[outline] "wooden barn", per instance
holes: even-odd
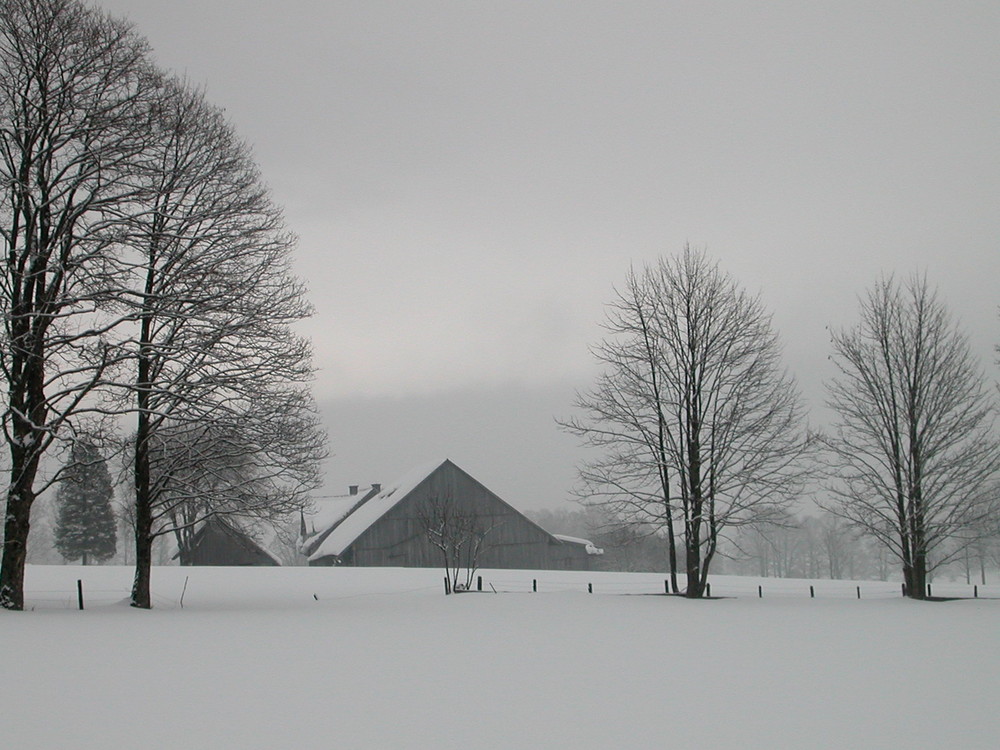
[[[583,540],[556,537],[537,525],[449,460],[415,470],[394,483],[384,486],[374,485],[362,495],[352,486],[350,495],[337,504],[321,509],[309,526],[303,525],[301,547],[311,566],[343,565],[360,566],[436,567],[441,565],[442,553],[432,542],[428,532],[433,516],[444,508],[481,532],[483,541],[478,560],[479,568],[551,569],[588,570],[593,556],[602,552]]]
[[[233,522],[218,516],[213,516],[204,521],[192,538],[190,551],[183,554],[179,551],[172,557],[179,558],[182,565],[216,566],[279,566],[280,562],[276,557],[255,541],[252,537]]]

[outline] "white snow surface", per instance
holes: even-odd
[[[863,599],[857,600],[855,583],[713,578],[713,594],[733,597],[700,602],[653,594],[664,590],[661,575],[530,571],[482,571],[487,588],[520,593],[444,595],[441,570],[380,568],[154,568],[155,609],[138,611],[124,604],[133,571],[125,567],[28,566],[25,612],[0,612],[0,643],[5,652],[0,678],[0,747],[73,750],[350,747],[366,749],[589,748],[996,748],[1000,734],[1000,598],[918,603],[900,598],[898,584],[861,583]],[[83,579],[87,610],[76,610],[76,579]],[[936,585],[934,594],[972,593],[968,587]],[[1000,597],[1000,587],[984,587],[980,596]]]

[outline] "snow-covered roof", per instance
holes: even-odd
[[[318,546],[310,552],[308,559],[312,561],[328,556],[339,556],[364,532],[411,492],[445,462],[438,461],[412,470],[392,483],[384,486],[379,493],[361,503],[357,501],[361,498],[353,497],[353,504],[346,505],[340,517],[333,520],[331,531],[329,525],[324,526],[315,536],[326,535]],[[303,547],[308,553],[310,540],[306,539]],[[334,517],[327,514],[326,519]]]
[[[560,541],[584,546],[587,554],[590,555],[604,555],[604,550],[595,546],[590,540],[565,535],[553,534],[554,537]]]
[[[310,547],[315,547],[330,530],[339,523],[361,503],[378,493],[377,484],[372,487],[359,493],[343,496],[330,498],[314,503],[314,510],[305,519],[308,530],[300,542],[300,548],[308,554]]]

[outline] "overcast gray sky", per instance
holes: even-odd
[[[572,439],[558,432],[552,417],[570,414],[574,389],[587,387],[594,375],[587,347],[599,337],[603,308],[629,267],[693,244],[706,249],[773,310],[791,369],[817,411],[828,366],[828,326],[852,323],[857,295],[883,272],[925,271],[966,327],[991,378],[1000,298],[1000,2],[675,3],[671,2],[381,2],[206,0],[106,0],[101,7],[131,19],[152,44],[160,63],[203,85],[248,141],[300,241],[296,267],[308,282],[317,314],[305,330],[314,340],[318,377],[315,391],[331,433],[328,493],[352,483],[385,482],[427,460],[449,457],[518,507],[551,506],[566,498],[578,455]]]

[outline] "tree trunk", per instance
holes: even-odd
[[[687,585],[685,596],[689,598],[701,598],[704,592],[701,560],[700,539],[700,521],[696,518],[687,523],[686,546],[686,563]]]
[[[714,517],[712,513],[709,525],[709,535],[707,547],[702,557],[699,587],[700,585],[700,592],[699,596],[704,596],[707,590],[708,578],[710,567],[717,549],[718,529]]]
[[[12,423],[13,439],[10,444],[11,468],[5,515],[3,553],[0,559],[0,607],[12,610],[24,610],[24,575],[26,560],[31,508],[35,499],[34,484],[40,460],[38,445],[43,436],[33,429],[31,422],[18,415],[28,413],[43,417],[39,424],[44,424],[44,400],[39,396],[36,402],[39,406],[29,412],[23,405],[25,400],[11,399],[14,405]],[[30,402],[32,393],[40,390],[42,372],[39,366],[34,381],[37,389],[27,389]]]
[[[132,607],[151,609],[150,584],[153,539],[149,455],[148,450],[149,414],[140,407],[135,450],[134,478],[135,482],[135,547],[136,555],[135,574],[131,599]],[[140,393],[140,403],[144,402]]]
[[[137,523],[135,540],[136,544],[136,560],[135,573],[131,597],[131,606],[139,608],[151,609],[150,579],[152,556],[152,541],[147,534],[142,532],[141,525]]]
[[[701,403],[701,394],[696,382],[697,366],[692,362],[688,397],[690,401],[686,406],[687,435],[686,440],[688,490],[690,499],[687,505],[686,534],[687,588],[686,594],[687,598],[699,598],[703,597],[704,583],[702,572],[701,528],[705,503],[703,489],[701,443],[700,439],[701,421],[700,417]]]
[[[903,570],[906,589],[907,597],[918,600],[923,600],[927,598],[926,593],[927,576],[926,575],[926,561],[922,556],[918,556],[909,563],[904,563]]]
[[[688,557],[690,567],[687,571],[687,586],[685,594],[686,598],[702,598],[704,591],[703,579],[697,557],[689,554]]]
[[[22,487],[12,486],[7,499],[7,510],[4,526],[5,542],[3,546],[2,562],[0,562],[0,607],[11,610],[23,610],[24,606],[23,582],[27,550],[27,540],[29,529],[30,509],[34,499],[33,494],[27,486]]]
[[[146,437],[137,440],[135,455],[135,550],[136,554],[135,573],[131,598],[131,607],[151,609],[150,581],[152,558],[152,511],[150,499],[150,478],[149,461]],[[144,423],[147,415],[140,413],[140,426]]]
[[[140,340],[137,362],[136,387],[137,424],[134,450],[135,528],[136,563],[131,602],[132,607],[151,609],[150,580],[152,557],[152,500],[151,473],[149,449],[152,432],[150,405],[151,384],[150,379],[151,364],[150,343],[152,336],[152,315],[144,309],[140,326]],[[154,288],[155,275],[151,265],[145,280],[146,306]]]
[[[672,517],[668,516],[667,524],[668,534],[668,545],[669,563],[670,583],[672,592],[676,595],[679,591],[677,572],[677,550]]]
[[[914,582],[914,594],[920,594],[912,597],[919,599],[927,599],[927,586],[928,580],[927,571],[926,556],[921,554],[916,554],[912,571],[912,575]]]

